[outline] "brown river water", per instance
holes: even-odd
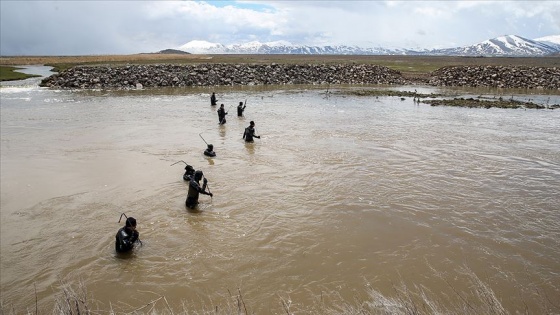
[[[427,295],[451,305],[460,295],[476,304],[473,276],[490,288],[508,312],[539,313],[544,303],[559,306],[560,288],[560,110],[476,109],[431,106],[396,97],[357,97],[326,93],[325,87],[217,87],[218,102],[230,109],[225,126],[219,126],[215,107],[209,105],[210,88],[190,88],[149,91],[61,91],[38,88],[36,79],[1,84],[1,299],[4,306],[22,313],[35,307],[35,298],[40,308],[50,310],[62,283],[84,283],[96,308],[128,313],[163,295],[172,309],[211,310],[241,294],[248,312],[261,314],[286,313],[284,303],[294,311],[306,312],[320,305],[358,304],[368,299],[369,288],[393,297],[396,287],[421,288]],[[184,165],[182,160],[205,172],[213,198],[201,194],[199,212],[188,212],[184,205],[188,185],[182,179]],[[115,254],[114,241],[122,212],[137,219],[142,244],[128,257]],[[251,119],[261,139],[246,145],[240,137]],[[560,95],[526,95],[541,102],[560,103]],[[209,159],[202,154],[206,146],[202,138],[213,145],[218,156]],[[248,99],[244,118],[236,117],[235,105]],[[450,90],[424,87],[398,87],[426,92]],[[460,90],[466,94],[480,95],[481,90]],[[482,91],[510,95],[517,91]],[[353,87],[330,87],[331,92]],[[46,71],[41,66],[28,71]]]

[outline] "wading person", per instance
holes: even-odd
[[[217,105],[217,100],[214,92],[213,92],[210,99],[211,101],[211,105],[213,106]]]
[[[199,183],[203,176],[203,171],[197,170],[192,178],[189,183],[188,193],[186,201],[186,207],[192,209],[196,208],[198,204],[199,195],[200,193],[208,195],[211,197],[214,195],[210,192],[206,192],[207,184],[207,180],[208,179],[204,178],[202,188]]]
[[[252,138],[256,138],[260,139],[260,136],[255,135],[255,131],[254,127],[255,125],[254,121],[250,121],[250,125],[246,128],[245,129],[243,136],[243,139],[245,139],[245,142],[252,142],[255,140]]]
[[[223,125],[224,124],[226,123],[226,115],[229,114],[225,111],[224,104],[221,104],[221,105],[218,111],[219,124]]]
[[[116,235],[116,239],[115,246],[116,251],[120,253],[125,253],[131,251],[134,247],[135,242],[139,241],[139,233],[136,229],[136,220],[132,217],[128,217],[124,227],[120,228]]]
[[[195,170],[192,166],[187,164],[185,168],[185,172],[183,176],[183,179],[186,181],[190,181],[195,172]]]
[[[246,107],[247,106],[242,103],[244,102],[239,102],[239,104],[237,108],[237,113],[238,117],[242,117],[243,115],[243,113]]]
[[[213,145],[208,143],[207,148],[204,152],[204,154],[205,156],[214,157],[216,156],[216,154],[213,149]]]

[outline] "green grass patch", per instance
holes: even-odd
[[[39,75],[30,75],[15,71],[23,68],[21,68],[9,66],[0,66],[0,81],[6,81],[21,80],[33,77],[39,77]]]
[[[45,64],[45,66],[47,66],[54,67],[50,70],[53,72],[61,72],[67,69],[71,68],[75,66],[87,65],[87,63],[55,63],[53,64]]]

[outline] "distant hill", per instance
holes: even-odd
[[[192,54],[188,52],[183,50],[173,49],[164,49],[166,50],[162,50],[158,52],[156,53],[158,54]]]
[[[333,55],[423,55],[448,56],[548,56],[560,53],[560,35],[553,35],[532,40],[515,35],[506,35],[487,40],[473,45],[461,47],[431,50],[395,49],[381,47],[367,48],[341,45],[323,46],[294,45],[285,41],[261,43],[257,41],[241,44],[226,45],[197,40],[189,42],[177,48],[177,50],[197,54],[310,54]]]

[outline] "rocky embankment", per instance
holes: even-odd
[[[41,82],[41,86],[60,88],[85,89],[127,89],[141,87],[151,88],[156,87],[216,86],[247,85],[317,84],[406,84],[409,82],[401,76],[400,72],[385,67],[374,65],[324,65],[309,64],[305,65],[289,64],[271,64],[267,65],[253,64],[236,65],[230,64],[213,64],[181,65],[160,64],[156,65],[98,66],[77,66],[46,78]]]
[[[432,72],[431,77],[428,84],[435,86],[458,86],[481,87],[512,88],[547,89],[560,89],[560,68],[554,67],[550,68],[540,67],[530,67],[482,66],[454,66],[452,67],[444,67]]]
[[[156,65],[95,66],[77,66],[46,78],[41,82],[41,86],[57,88],[80,89],[125,89],[167,87],[208,86],[257,85],[308,84],[386,84],[390,85],[427,84],[435,86],[453,86],[546,89],[560,89],[560,68],[488,66],[461,66],[445,67],[432,72],[428,79],[405,78],[400,72],[383,66],[362,64],[341,64],[337,65],[315,64],[302,65],[298,64],[208,64],[186,65],[158,64]]]

